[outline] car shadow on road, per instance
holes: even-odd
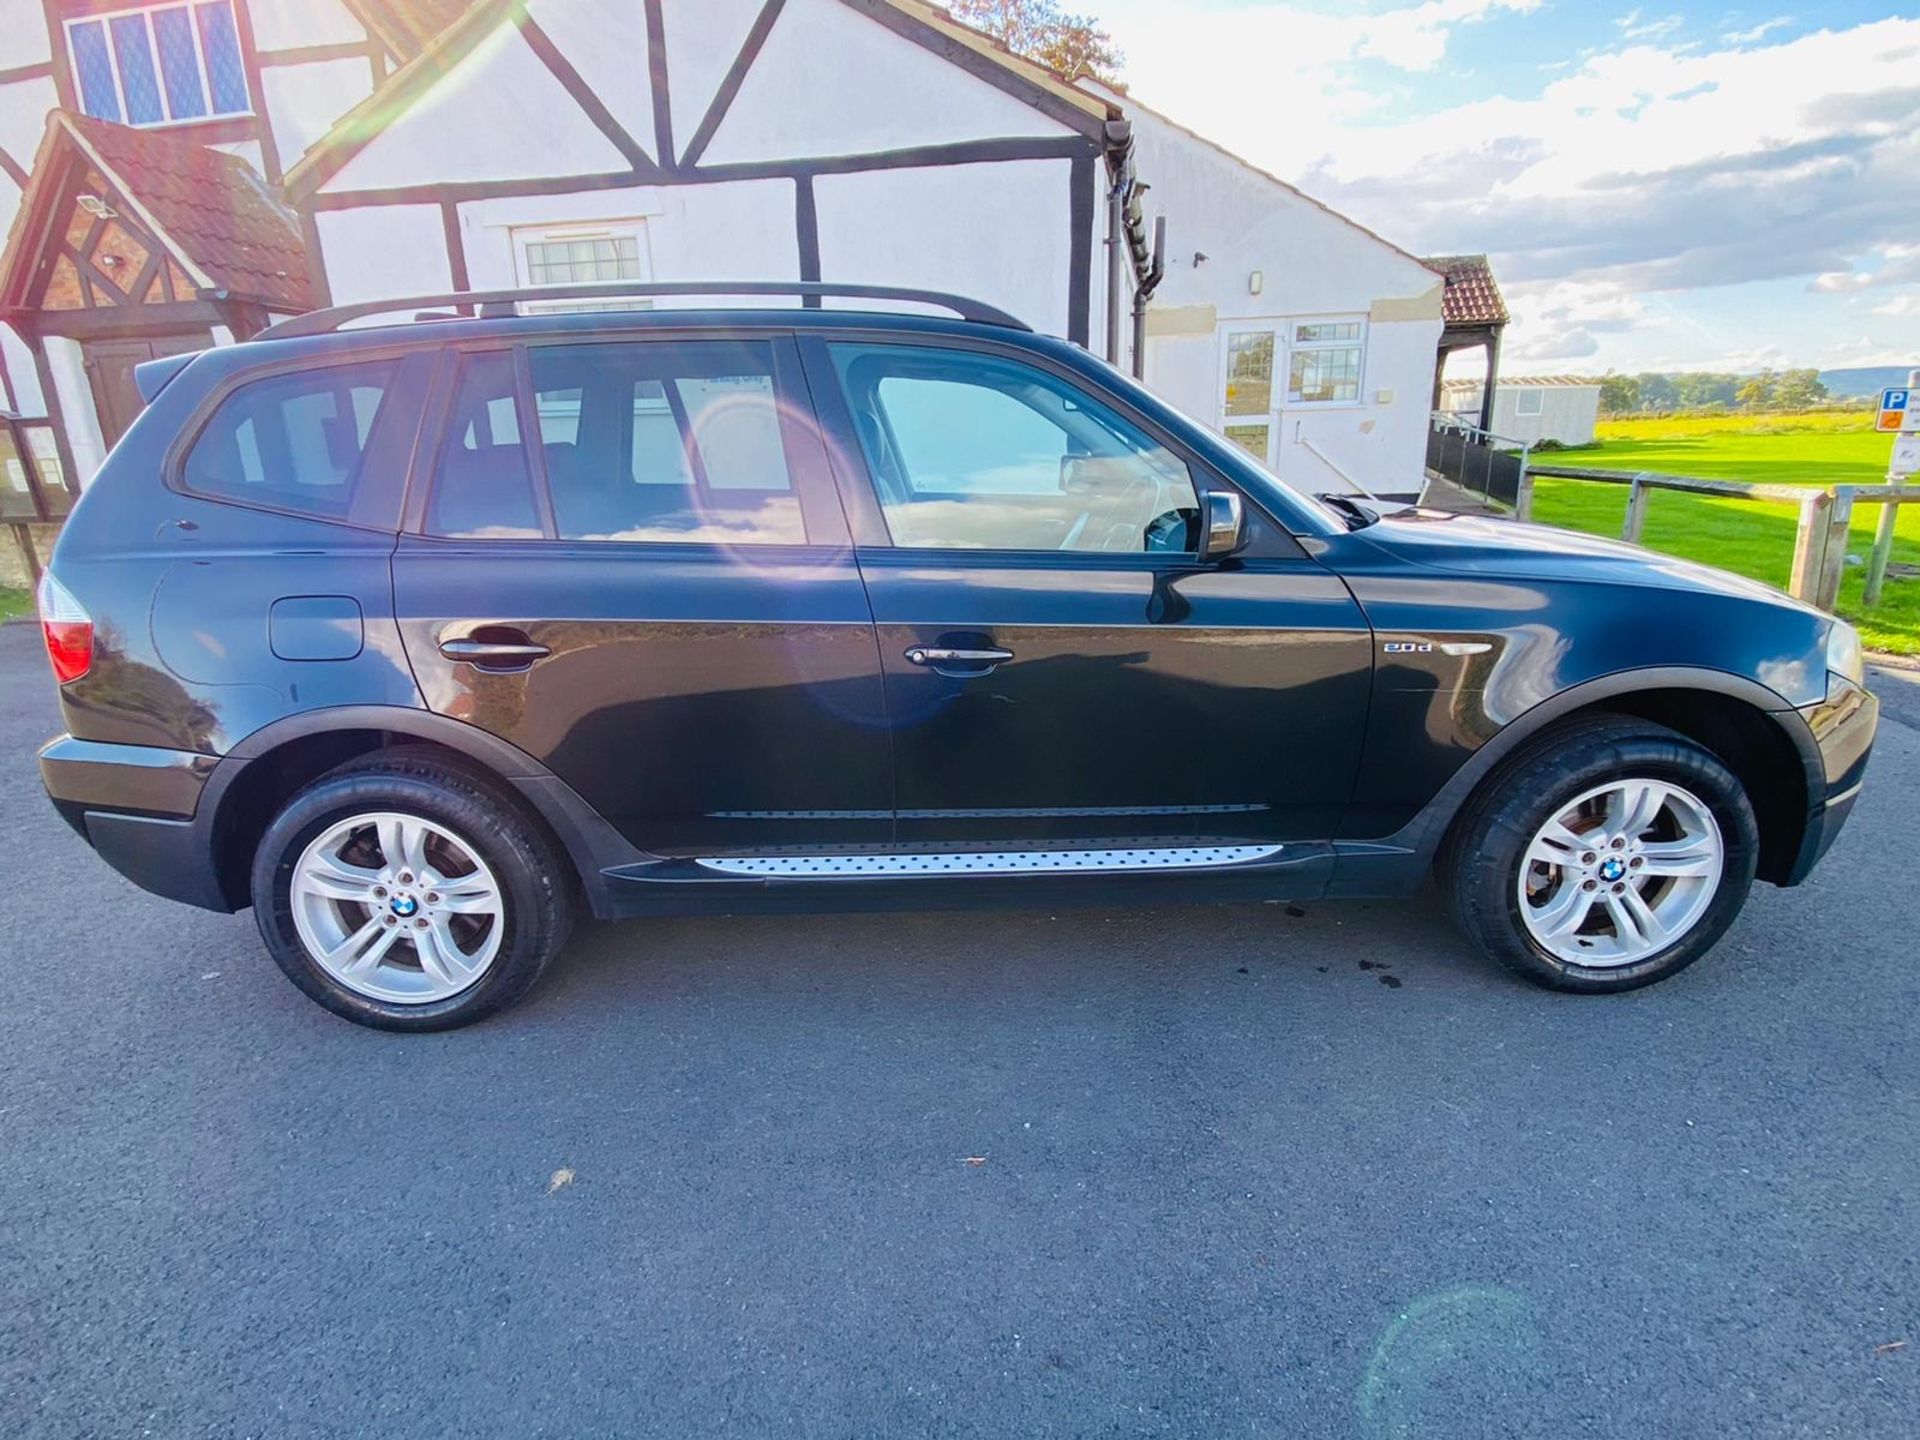
[[[796,1005],[902,1003],[973,1004],[988,996],[1027,1006],[1100,995],[1118,1005],[1253,981],[1331,987],[1358,976],[1381,995],[1423,985],[1471,991],[1517,985],[1476,953],[1448,925],[1433,896],[1425,894],[1412,900],[1331,904],[1264,903],[1156,908],[673,918],[583,925],[531,1001],[550,1019],[581,1006],[618,1009],[738,988],[785,997]]]

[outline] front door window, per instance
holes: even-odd
[[[1050,374],[1019,362],[985,354],[882,345],[832,346],[891,537],[896,547],[1127,554],[1190,551],[1198,505],[1187,464],[1114,409]]]

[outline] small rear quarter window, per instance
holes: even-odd
[[[380,360],[274,376],[242,385],[223,401],[189,450],[180,478],[186,489],[207,496],[341,520],[351,513],[369,441],[400,364],[397,360]]]

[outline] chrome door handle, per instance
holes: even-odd
[[[905,658],[915,665],[930,668],[943,675],[960,678],[990,674],[997,665],[1015,659],[1013,651],[997,648],[957,648],[916,646],[905,651]]]
[[[550,654],[549,647],[529,642],[523,643],[482,641],[467,639],[449,639],[439,643],[439,651],[447,660],[474,664],[481,669],[512,669],[525,668]]]

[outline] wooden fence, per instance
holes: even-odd
[[[1876,503],[1883,507],[1867,567],[1865,605],[1879,604],[1889,561],[1898,505],[1920,501],[1920,491],[1901,484],[1867,485],[1835,485],[1825,488],[1751,483],[1666,474],[1533,465],[1524,480],[1516,514],[1530,515],[1532,479],[1540,476],[1629,486],[1622,538],[1638,543],[1644,530],[1649,496],[1658,489],[1739,499],[1791,503],[1798,507],[1799,515],[1788,593],[1826,610],[1833,610],[1844,569],[1855,504]]]

